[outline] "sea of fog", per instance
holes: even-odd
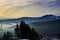
[[[1,38],[5,31],[6,32],[8,31],[14,33],[14,28],[16,27],[16,23],[0,23],[0,36]]]
[[[46,24],[42,25],[44,24],[39,25],[41,24],[35,25],[31,25],[30,23],[30,27],[35,29],[35,31],[39,33],[41,35],[45,33],[46,34],[50,35],[51,33],[51,35],[55,34],[60,33],[60,27],[55,26],[48,24],[50,25],[44,25]],[[14,33],[14,29],[15,29],[17,23],[0,23],[0,39],[4,33],[5,32],[9,31],[10,32]],[[19,22],[18,24],[20,24]],[[55,25],[55,24],[54,23],[54,25]],[[46,26],[46,27],[45,28],[45,26]],[[50,27],[49,28],[49,26],[50,26]],[[53,30],[53,28],[54,28],[54,29]]]

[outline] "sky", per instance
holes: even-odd
[[[0,18],[14,18],[27,17],[40,17],[44,15],[51,14],[55,15],[60,16],[60,0],[0,0]]]

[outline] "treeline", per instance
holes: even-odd
[[[30,28],[30,26],[23,21],[21,21],[20,25],[17,24],[15,29],[14,30],[14,36],[12,33],[8,32],[5,33],[5,31],[3,37],[2,36],[2,40],[12,40],[25,39],[36,40],[40,40],[39,34],[36,32],[34,28]]]

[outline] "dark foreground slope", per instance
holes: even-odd
[[[51,21],[41,22],[36,22],[29,24],[34,28],[35,28],[37,32],[41,35],[48,35],[52,36],[60,34],[60,20],[53,20],[55,21]]]

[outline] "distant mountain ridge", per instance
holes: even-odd
[[[0,24],[2,22],[9,22],[18,23],[23,20],[24,21],[29,23],[34,22],[42,22],[47,21],[58,20],[60,19],[60,16],[50,15],[45,15],[41,17],[25,17],[14,19],[10,19],[0,20]]]

